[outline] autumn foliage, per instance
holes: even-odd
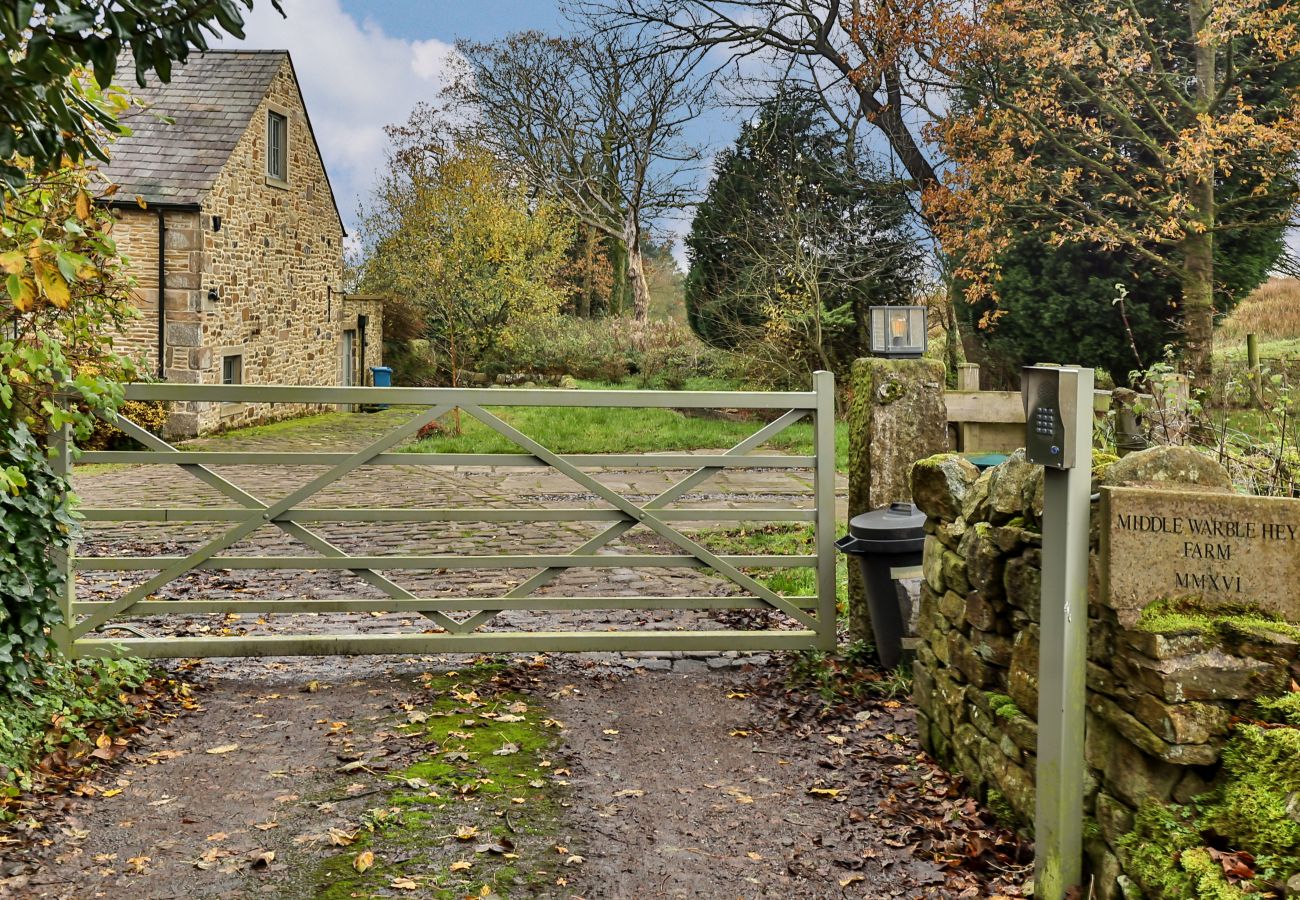
[[[1300,16],[1293,5],[1266,0],[1181,0],[1159,4],[1133,0],[999,0],[985,8],[964,64],[969,89],[933,132],[957,166],[943,189],[931,189],[926,198],[946,250],[961,262],[957,275],[968,280],[973,298],[996,291],[999,256],[1027,231],[1041,233],[1052,246],[1076,243],[1126,251],[1139,264],[1179,277],[1183,339],[1191,370],[1208,375],[1214,292],[1213,249],[1216,236],[1245,229],[1282,229],[1298,196],[1295,162],[1300,146],[1300,96],[1294,87],[1300,58]]]

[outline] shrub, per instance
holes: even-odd
[[[159,434],[167,421],[167,406],[162,401],[140,401],[128,400],[123,402],[117,413],[154,434]],[[108,450],[134,446],[135,442],[126,436],[124,432],[109,422],[101,420],[97,422],[89,438],[79,442],[79,448],[89,450]]]
[[[47,629],[62,620],[58,601],[64,586],[63,574],[55,564],[55,555],[69,548],[76,524],[65,500],[70,485],[53,469],[46,453],[23,422],[10,429],[0,432],[0,698],[7,692],[27,695],[38,660],[52,647]]]

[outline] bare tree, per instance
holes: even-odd
[[[697,75],[698,52],[672,52],[643,58],[623,33],[613,31],[561,38],[531,31],[516,33],[492,44],[461,42],[457,46],[466,64],[447,92],[453,103],[474,121],[482,137],[504,157],[517,163],[534,186],[562,201],[575,217],[622,245],[638,323],[645,323],[651,301],[641,246],[645,225],[667,211],[688,205],[691,185],[685,176],[699,163],[701,153],[684,139],[684,129],[703,109],[709,82]]]
[[[908,181],[916,210],[946,271],[947,263],[933,231],[936,223],[926,198],[946,195],[944,155],[928,136],[929,126],[943,116],[955,78],[952,62],[972,40],[972,22],[982,0],[623,0],[579,0],[584,15],[611,31],[641,34],[643,54],[706,52],[718,68],[729,68],[741,85],[760,79],[789,84],[802,83],[819,97],[826,111],[850,139],[848,152],[863,152],[855,143],[886,144],[891,158]],[[950,366],[958,362],[959,344],[954,306],[956,301],[951,284],[945,314],[949,337],[947,353]]]

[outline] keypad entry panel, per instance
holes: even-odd
[[[1068,433],[1067,422],[1072,422],[1075,411],[1062,409],[1063,391],[1062,379],[1069,381],[1077,375],[1073,370],[1050,367],[1028,367],[1023,370],[1022,390],[1026,415],[1026,456],[1029,462],[1055,468],[1070,468],[1074,462],[1074,442]]]

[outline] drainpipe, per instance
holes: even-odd
[[[157,207],[157,256],[157,358],[157,376],[160,381],[165,379],[165,352],[166,348],[165,333],[166,320],[165,305],[166,276],[165,265],[166,224],[165,210],[161,207]]]
[[[368,323],[368,315],[358,315],[357,319],[359,350],[360,375],[362,384],[366,384],[366,375],[367,371],[366,362],[366,330]]]

